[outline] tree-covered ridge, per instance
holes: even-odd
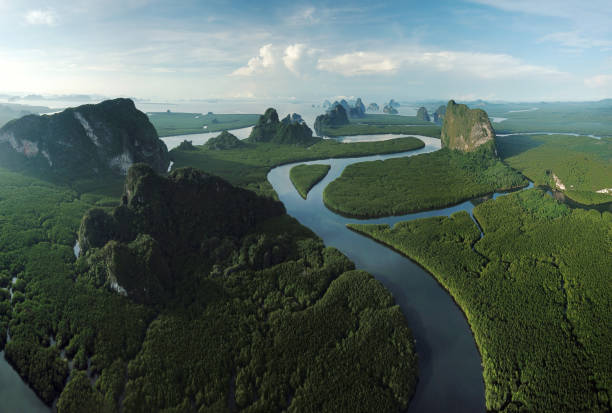
[[[0,166],[46,175],[51,174],[69,178],[93,175],[99,176],[111,172],[124,175],[133,163],[142,162],[149,164],[158,172],[166,172],[169,163],[168,152],[164,142],[159,139],[156,131],[145,114],[136,109],[131,99],[115,99],[105,101],[95,105],[90,104],[68,109],[54,115],[29,115],[9,122],[0,129]]]
[[[155,127],[160,137],[164,137],[189,134],[197,134],[205,132],[219,132],[224,130],[228,130],[244,128],[255,125],[260,116],[256,114],[214,114],[210,112],[206,114],[198,113],[172,112],[169,111],[165,112],[151,112],[147,114],[151,122]]]
[[[194,227],[185,238],[195,240],[190,234],[199,234],[199,239],[182,252],[180,272],[175,273],[175,296],[156,306],[143,306],[116,292],[97,287],[90,273],[92,248],[75,262],[72,247],[82,214],[94,205],[106,205],[109,199],[93,193],[81,193],[0,169],[0,333],[6,338],[6,324],[10,324],[11,340],[5,347],[7,359],[49,405],[59,395],[58,412],[218,411],[336,410],[345,408],[355,411],[400,411],[406,408],[416,385],[416,359],[411,335],[402,314],[387,291],[370,275],[353,269],[353,264],[334,248],[324,248],[320,239],[285,214],[260,222],[243,236],[214,235],[185,215],[182,223],[169,231]],[[160,194],[143,192],[156,177],[141,173],[129,175],[127,202]],[[12,303],[4,289],[13,277],[18,277]],[[168,223],[151,219],[148,233],[154,233]],[[134,244],[134,256],[149,255],[146,249]],[[185,198],[182,202],[183,208],[203,208]],[[193,181],[184,177],[175,182],[188,187]],[[179,235],[168,235],[167,242],[178,242]],[[145,204],[141,216],[150,217]]]
[[[425,107],[420,107],[417,112],[416,116],[418,120],[429,122],[430,121],[430,117]]]
[[[413,137],[374,142],[341,143],[334,140],[315,138],[315,144],[306,147],[297,145],[282,145],[270,143],[247,143],[244,147],[231,150],[216,151],[210,150],[203,146],[198,146],[196,151],[184,151],[177,148],[170,152],[176,168],[191,166],[212,174],[220,176],[234,185],[250,189],[258,193],[273,197],[277,196],[267,180],[267,175],[270,169],[278,165],[302,161],[332,158],[350,157],[401,152],[422,148],[425,144],[420,140]]]
[[[571,210],[538,190],[528,190],[485,202],[473,210],[484,234],[480,239],[480,230],[465,211],[446,217],[438,217],[399,223],[392,228],[385,225],[350,225],[351,229],[365,234],[402,252],[426,268],[451,294],[466,314],[483,359],[487,411],[610,411],[612,390],[612,359],[610,351],[612,316],[609,310],[612,305],[611,275],[612,261],[612,214],[577,209]]]
[[[160,303],[172,296],[183,271],[185,257],[193,245],[199,245],[204,237],[240,238],[259,223],[271,217],[285,213],[282,204],[269,198],[259,197],[250,191],[234,187],[222,179],[190,168],[174,170],[167,178],[158,175],[146,164],[138,164],[129,169],[121,205],[108,213],[101,209],[90,210],[83,218],[79,231],[79,243],[90,267],[87,275],[97,287],[103,285],[126,295],[141,303]],[[270,255],[269,260],[280,259]]]
[[[265,113],[261,116],[251,132],[248,141],[254,143],[268,142],[272,143],[307,146],[312,144],[317,140],[312,137],[312,130],[302,121],[293,121],[290,117],[280,121],[276,110],[272,108],[268,108]]]
[[[495,132],[492,127],[487,114],[483,109],[471,109],[467,106],[463,104],[456,104],[454,100],[450,100],[447,105],[444,117],[441,135],[442,142],[442,146],[450,149],[454,149],[466,152],[473,151],[482,146],[492,153],[496,153],[495,144]]]
[[[322,136],[326,134],[326,130],[330,128],[336,127],[349,124],[349,120],[347,112],[343,106],[339,104],[334,104],[325,114],[317,116],[314,124],[314,128],[318,136]]]
[[[301,164],[303,165],[298,165],[291,168],[289,175],[291,181],[302,198],[306,199],[309,191],[319,182],[326,176],[331,166],[329,165],[323,165],[317,164],[313,165],[309,165]]]
[[[583,204],[595,204],[612,202],[612,140],[558,135],[522,135],[497,138],[497,145],[501,159],[527,176],[538,185],[545,185],[551,188],[564,191],[567,196]]]
[[[325,189],[323,195],[324,204],[330,209],[347,216],[360,217],[377,217],[403,214],[444,207],[497,191],[526,186],[528,182],[518,173],[491,156],[488,151],[483,149],[469,153],[442,149],[435,152],[409,157],[359,163],[350,165],[343,171],[341,176],[329,184]]]
[[[232,134],[227,131],[223,131],[221,134],[214,138],[209,139],[205,144],[206,148],[214,150],[221,150],[234,149],[239,148],[245,146],[245,143]]]

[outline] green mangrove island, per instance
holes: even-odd
[[[464,105],[458,105],[450,101],[447,108],[442,133],[442,150],[410,157],[359,163],[348,166],[339,178],[329,184],[324,191],[323,198],[326,206],[333,211],[350,217],[377,217],[403,214],[444,207],[498,191],[526,186],[528,182],[522,175],[500,161],[495,154],[495,135],[486,114],[480,110],[472,111]]]
[[[436,217],[399,223],[394,226],[351,224],[350,228],[389,246],[416,261],[431,273],[450,293],[464,312],[472,329],[483,360],[487,411],[610,411],[612,390],[612,359],[610,350],[612,317],[609,310],[612,304],[610,273],[612,266],[612,214],[570,208],[559,203],[542,191],[531,189],[484,202],[476,207],[473,212],[480,228],[464,210],[449,217]]]
[[[353,263],[286,214],[282,204],[193,168],[179,168],[164,177],[169,155],[161,149],[155,157],[142,142],[130,146],[129,156],[146,158],[127,169],[115,167],[115,152],[95,152],[97,165],[104,168],[79,179],[71,170],[60,173],[62,156],[79,156],[80,145],[96,145],[96,138],[122,137],[122,128],[132,128],[131,136],[148,137],[150,124],[129,100],[76,108],[67,115],[55,114],[40,127],[46,134],[34,154],[28,129],[7,124],[21,138],[0,141],[8,145],[0,170],[0,346],[8,361],[48,406],[57,401],[57,412],[227,411],[236,409],[258,411],[334,411],[405,411],[417,384],[417,362],[412,335],[400,310],[389,293],[370,274],[355,270]],[[278,134],[268,127],[238,149],[223,149],[236,142],[225,134],[207,148],[187,144],[172,153],[194,154],[202,165],[215,158],[222,165],[227,158],[208,155],[245,151],[243,170],[251,173],[243,183],[262,182],[270,165],[301,157],[323,157],[410,150],[424,145],[414,138],[370,144],[342,144],[310,138],[299,122],[278,123],[297,143],[273,143]],[[110,106],[125,109],[124,123],[99,122]],[[74,152],[52,152],[55,142],[69,138]],[[80,248],[77,260],[73,252],[77,232]],[[70,136],[53,131],[73,130]],[[101,135],[106,130],[116,130],[114,135]]]
[[[148,113],[149,119],[161,137],[212,132],[249,127],[255,125],[260,116],[256,114],[237,114],[189,113],[168,111],[166,112],[154,112]]]
[[[329,165],[297,165],[290,170],[290,179],[293,184],[300,195],[306,200],[307,195],[311,188],[323,179],[327,174],[331,166]]]
[[[523,173],[537,185],[542,185],[561,191],[570,198],[582,204],[592,205],[612,202],[612,139],[606,138],[600,140],[582,136],[544,135],[518,135],[498,138],[497,143],[500,155],[507,164]]]
[[[311,130],[306,131],[301,124],[283,124],[278,118],[275,110],[267,110],[267,115],[262,116],[263,128],[254,128],[250,137],[242,142],[244,147],[222,150],[214,150],[207,145],[184,149],[179,147],[172,150],[170,156],[176,168],[191,166],[222,177],[234,185],[250,189],[258,193],[274,197],[275,194],[266,177],[270,169],[276,166],[296,162],[332,158],[353,157],[369,155],[395,153],[415,150],[424,147],[424,142],[414,137],[399,138],[383,141],[371,142],[341,143],[334,140],[313,137]],[[293,139],[285,138],[282,143],[275,142],[279,128],[292,130]],[[270,118],[270,125],[265,124]]]

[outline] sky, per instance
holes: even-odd
[[[553,0],[345,1],[324,1],[116,0],[0,0],[0,94],[38,94],[47,95],[88,94],[169,100],[186,99],[268,99],[313,101],[341,96],[366,96],[371,99],[421,100],[434,99],[530,101],[595,100],[612,97],[612,3],[608,0],[575,1]]]

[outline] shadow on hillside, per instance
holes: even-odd
[[[514,136],[496,137],[496,146],[500,157],[504,159],[515,156],[544,144],[544,142],[536,139],[529,135],[512,135]]]

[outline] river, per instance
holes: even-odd
[[[412,261],[376,242],[347,229],[346,223],[383,223],[391,225],[401,221],[434,216],[448,215],[461,210],[470,212],[482,199],[476,199],[446,208],[400,216],[363,220],[346,218],[329,211],[322,202],[322,191],[328,184],[339,176],[345,167],[353,163],[402,157],[440,150],[440,139],[418,136],[427,145],[419,150],[394,154],[300,162],[273,168],[267,176],[286,208],[287,212],[322,238],[327,246],[336,247],[355,263],[357,268],[370,272],[390,291],[405,315],[414,335],[419,359],[419,381],[414,398],[410,403],[409,412],[472,412],[485,411],[485,401],[481,359],[469,326],[463,314],[451,297],[432,276]],[[11,367],[0,352],[0,389],[1,411],[8,413],[50,411]],[[289,171],[293,165],[302,164],[331,164],[329,174],[311,190],[306,200],[301,198],[289,180]],[[163,139],[171,149],[186,138],[192,140],[200,145],[218,133],[208,133]],[[382,140],[400,136],[384,134],[347,137],[337,139],[346,142]],[[251,128],[244,128],[236,134],[241,138],[247,137]],[[74,249],[78,256],[78,243]],[[504,194],[494,193],[493,198]]]

